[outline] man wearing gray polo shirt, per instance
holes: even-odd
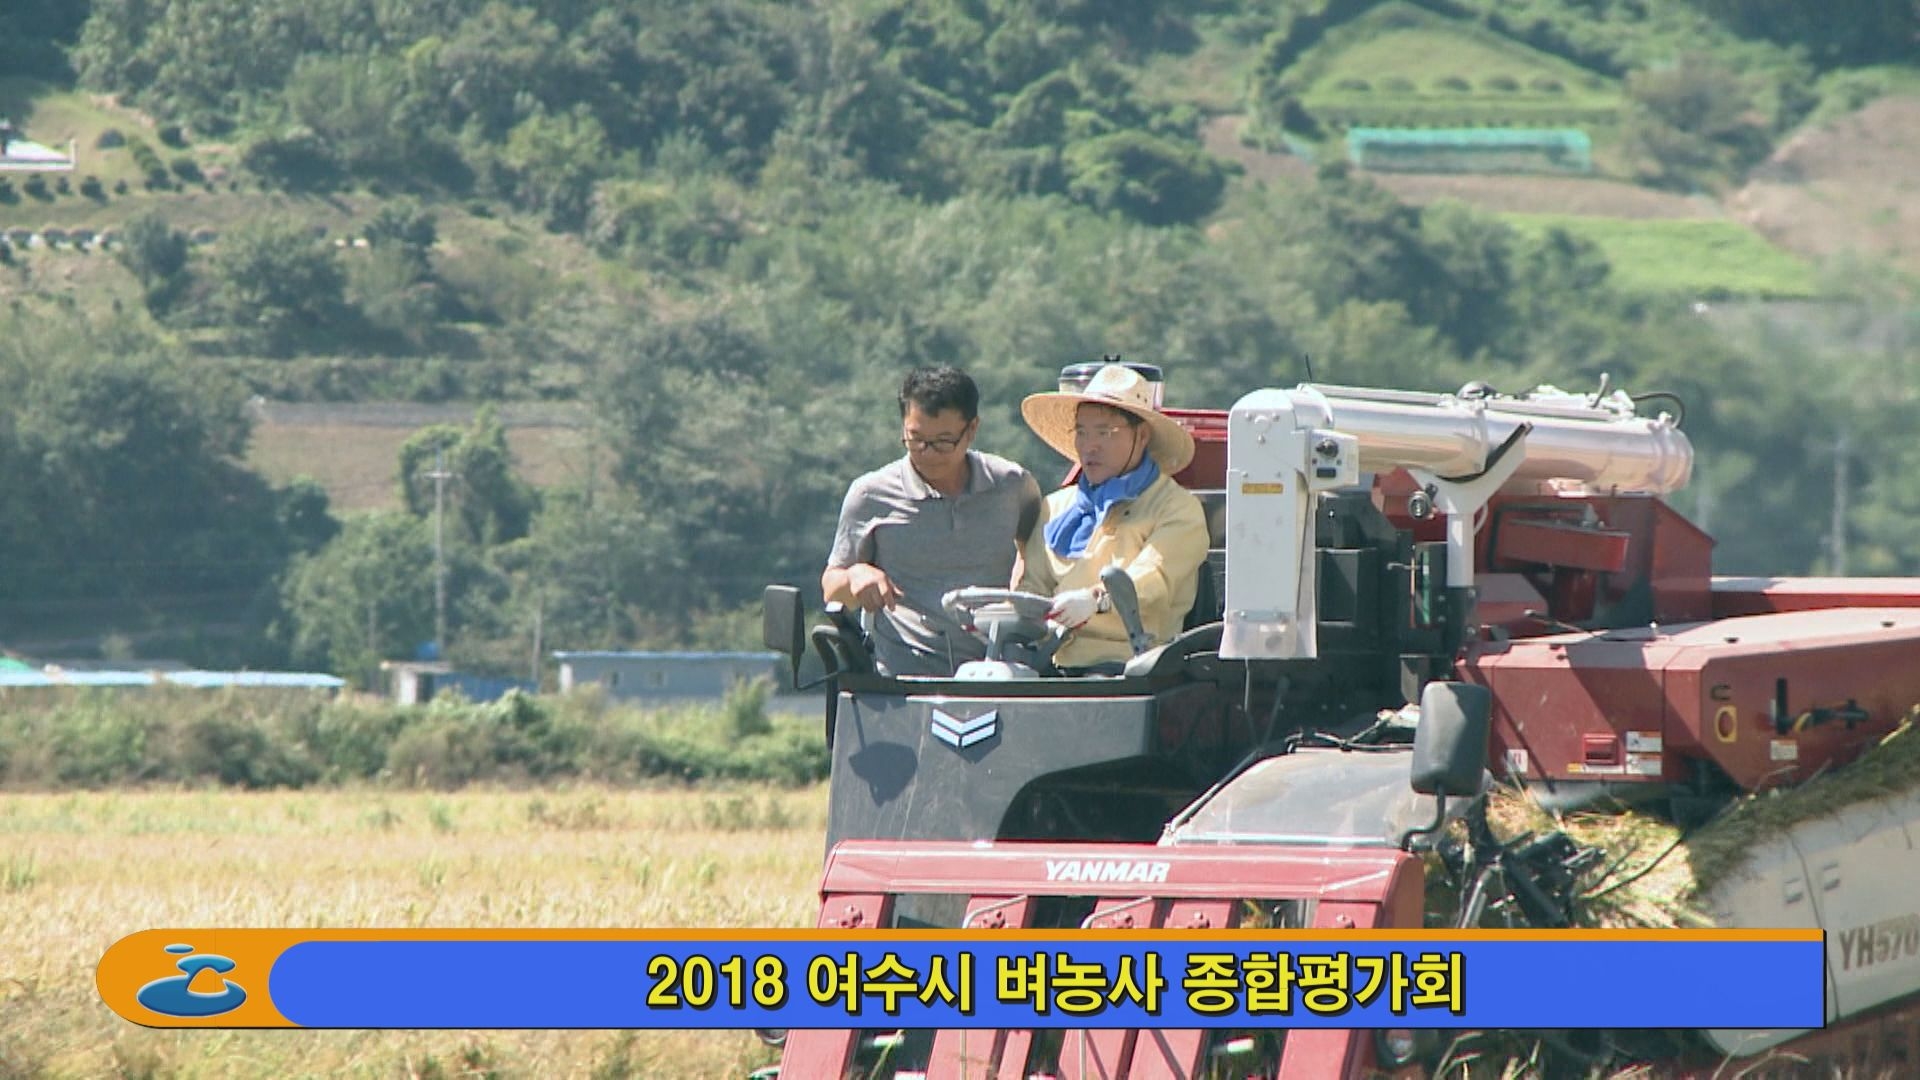
[[[978,428],[978,390],[971,378],[956,368],[918,368],[907,376],[899,393],[905,456],[853,481],[844,500],[833,545],[821,583],[825,600],[865,611],[878,668],[892,675],[949,675],[963,662],[984,657],[984,645],[941,610],[940,599],[949,590],[969,586],[1008,588],[1015,579],[1018,554],[1032,530],[1041,501],[1038,484],[1024,468],[1004,458],[970,449]]]

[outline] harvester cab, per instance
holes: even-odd
[[[1213,540],[1195,610],[1172,642],[1134,641],[1135,655],[1115,672],[1061,677],[1047,664],[1046,598],[992,589],[950,594],[948,608],[987,643],[988,657],[942,679],[875,673],[849,620],[832,618],[807,631],[797,589],[769,588],[765,640],[796,660],[810,646],[824,664],[832,767],[821,927],[1364,927],[1577,926],[1599,854],[1557,830],[1497,837],[1486,812],[1495,785],[1523,788],[1547,810],[1636,807],[1693,824],[1751,792],[1792,787],[1852,759],[1896,728],[1920,698],[1920,580],[1713,579],[1710,540],[1661,499],[1687,484],[1694,455],[1675,418],[1623,393],[1497,395],[1476,384],[1447,395],[1309,385],[1251,392],[1226,411],[1167,408],[1196,438],[1195,460],[1176,477],[1206,505]],[[795,1032],[785,1046],[786,1075],[1121,1076],[1349,1076],[1434,1062],[1437,1042],[1427,1034],[1325,1032],[913,1032]],[[1911,917],[1913,889],[1875,888],[1864,880],[1875,860],[1896,860],[1908,884],[1920,879],[1920,856],[1895,851],[1920,805],[1912,793],[1771,839],[1751,873],[1702,892],[1707,914],[1733,926],[1883,926]],[[1900,970],[1830,966],[1833,1020],[1862,1016],[1900,1033],[1920,1030],[1920,955]],[[1712,1032],[1690,1044],[1709,1053],[1752,1053],[1805,1034]],[[1585,1045],[1596,1059],[1621,1053],[1622,1042]],[[1130,581],[1107,579],[1124,616]]]

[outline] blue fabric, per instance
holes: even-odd
[[[1142,463],[1131,471],[1111,478],[1098,485],[1090,485],[1084,473],[1078,479],[1075,500],[1061,515],[1048,522],[1045,528],[1045,538],[1050,549],[1063,558],[1077,557],[1084,552],[1095,530],[1115,503],[1136,498],[1160,477],[1160,470],[1151,455],[1143,457]]]

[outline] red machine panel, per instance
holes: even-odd
[[[1493,690],[1496,759],[1511,772],[1537,780],[1678,781],[1688,776],[1687,758],[1708,759],[1744,790],[1758,790],[1805,780],[1823,768],[1846,761],[1920,705],[1920,608],[1854,608],[1750,616],[1682,626],[1561,635],[1478,647],[1462,664],[1463,676]]]
[[[821,927],[862,928],[885,926],[896,897],[918,893],[967,897],[963,927],[981,933],[1032,926],[1044,896],[1099,897],[1084,926],[1106,930],[1175,928],[1228,929],[1236,927],[1246,898],[1313,901],[1312,927],[1328,930],[1421,925],[1425,874],[1418,858],[1392,849],[1320,849],[1297,851],[1256,846],[1187,848],[1146,845],[847,841],[830,852],[822,886]],[[804,1030],[790,1033],[783,1057],[783,1075],[819,1077],[854,1075],[960,1080],[1023,1080],[1035,1076],[1162,1080],[1213,1074],[1206,1070],[1206,1031],[1157,1029],[1071,1032],[1050,1045],[1030,1031],[943,1031],[935,1034],[925,1065],[890,1062],[872,1069],[853,1067],[867,1030]],[[1319,1029],[1290,1032],[1275,1080],[1317,1080],[1378,1075],[1366,1032]],[[1100,866],[1150,866],[1149,881],[1118,880],[1128,875],[1079,874],[1088,862]]]
[[[1794,578],[1751,576],[1747,577],[1714,577],[1711,583],[1714,618],[1779,612],[1815,610],[1839,607],[1920,607],[1920,578],[1831,578]]]

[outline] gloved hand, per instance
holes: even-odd
[[[1070,629],[1078,627],[1088,621],[1097,611],[1099,606],[1095,591],[1091,588],[1081,588],[1060,593],[1054,597],[1048,615],[1049,620]]]

